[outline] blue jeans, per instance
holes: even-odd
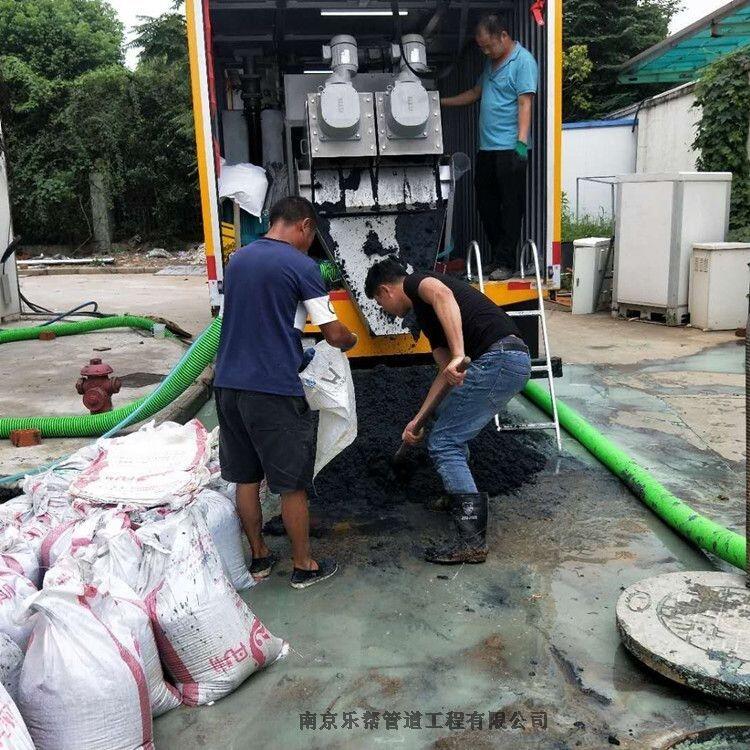
[[[523,389],[531,374],[531,363],[528,353],[517,351],[491,350],[470,364],[463,384],[453,389],[439,407],[436,420],[429,436],[427,445],[429,453],[442,479],[446,491],[451,494],[476,493],[477,488],[468,466],[468,442],[476,436],[510,400],[515,395]]]

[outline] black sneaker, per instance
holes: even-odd
[[[305,570],[294,567],[291,579],[291,587],[298,589],[303,589],[328,578],[334,575],[338,569],[338,564],[333,558],[326,558],[318,561],[318,570]]]
[[[278,560],[276,556],[272,553],[269,553],[269,555],[261,558],[253,558],[250,568],[250,573],[254,580],[258,581],[268,577],[270,574],[272,569]]]

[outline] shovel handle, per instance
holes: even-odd
[[[423,412],[416,422],[417,429],[421,430],[426,422],[432,415],[436,409],[451,389],[453,387],[445,380],[441,388],[433,394],[429,402],[425,403]],[[465,372],[471,363],[471,359],[467,355],[459,364],[456,369],[460,373]],[[396,461],[404,456],[409,447],[405,442],[402,442],[394,457]]]

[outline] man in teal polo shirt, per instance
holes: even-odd
[[[475,168],[475,182],[478,210],[491,247],[491,253],[487,270],[493,280],[509,279],[518,268],[517,255],[526,200],[526,178],[533,100],[537,91],[538,67],[531,53],[511,37],[506,26],[499,16],[493,14],[482,17],[476,28],[476,43],[487,58],[482,74],[473,88],[458,95],[441,99],[441,105],[449,107],[470,105],[481,99],[479,123],[479,147]]]

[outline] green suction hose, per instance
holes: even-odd
[[[184,392],[213,360],[218,348],[222,320],[217,317],[191,346],[190,355],[184,358],[149,396],[109,412],[93,415],[38,417],[14,417],[0,418],[0,438],[7,438],[13,429],[38,429],[44,437],[98,437],[120,423],[138,409],[138,421],[149,418],[168,405]],[[41,330],[52,330],[59,336],[114,327],[136,327],[152,330],[154,323],[149,319],[132,316],[119,316],[81,322],[56,324],[48,326],[5,330],[0,332],[0,343],[37,338]]]
[[[51,325],[6,329],[0,331],[0,344],[28,340],[38,339],[41,332],[52,332],[57,336],[73,335],[102,329],[122,327],[143,329],[153,331],[154,321],[143,317],[127,315],[97,318],[92,320],[50,324]],[[166,331],[168,336],[174,335]]]
[[[560,425],[625,484],[629,489],[671,527],[698,547],[714,554],[725,561],[741,569],[746,568],[746,539],[699,514],[671,493],[621,449],[605,437],[579,414],[558,399],[557,404]],[[549,414],[553,412],[550,396],[546,390],[533,381],[529,381],[523,394],[537,406]]]

